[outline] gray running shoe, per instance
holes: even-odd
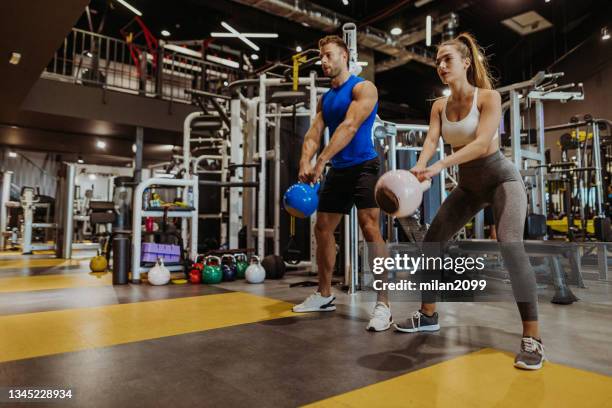
[[[436,312],[431,316],[424,315],[420,310],[413,313],[412,317],[408,318],[403,323],[394,324],[394,327],[397,331],[410,333],[426,331],[430,332],[439,330],[440,326],[438,323],[438,313]]]
[[[517,368],[528,370],[537,370],[541,368],[545,359],[544,350],[541,340],[538,340],[532,337],[522,337],[520,352],[516,355],[514,365]]]

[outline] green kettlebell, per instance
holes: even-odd
[[[239,254],[235,254],[236,264],[237,270],[237,274],[236,278],[239,279],[244,279],[245,277],[245,273],[248,266],[248,259],[246,254],[242,253],[237,253]]]
[[[221,261],[219,257],[215,256],[209,256],[205,258],[205,264],[204,268],[202,272],[202,283],[207,284],[217,284],[221,282],[223,277],[221,266]]]

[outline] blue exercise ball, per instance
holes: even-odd
[[[300,182],[289,187],[285,193],[283,199],[284,206],[288,213],[298,218],[306,218],[312,215],[316,211],[318,204],[318,192],[320,187],[320,183],[316,183],[313,187],[312,185]]]

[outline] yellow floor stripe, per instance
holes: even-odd
[[[46,275],[32,276],[23,276],[0,278],[0,293],[32,291],[59,289],[81,287],[90,287],[107,286],[112,284],[112,273],[99,274],[81,273],[71,273],[69,274]]]
[[[25,256],[19,259],[4,260],[0,260],[0,269],[18,269],[38,267],[48,267],[71,266],[78,265],[83,261],[75,260],[68,260],[55,258],[51,259],[31,258]]]
[[[308,405],[308,407],[451,407],[502,407],[506,408],[543,407],[611,407],[612,378],[602,375],[548,362],[542,370],[529,372],[515,369],[512,365],[514,356],[508,353],[492,349],[484,349],[479,351],[356,390]]]
[[[188,333],[292,316],[291,304],[273,299],[239,292],[193,297],[86,308],[15,315],[0,316],[0,362],[108,346]]]

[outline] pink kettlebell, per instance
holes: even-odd
[[[399,217],[405,217],[414,214],[421,204],[424,191],[428,190],[431,186],[431,180],[426,180],[420,183],[416,176],[407,170],[394,170],[386,173],[380,177],[375,187],[375,198],[378,205],[384,212],[392,216]]]

